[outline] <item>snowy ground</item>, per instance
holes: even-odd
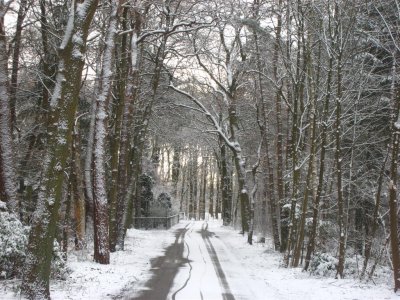
[[[160,230],[129,230],[126,244],[126,251],[111,254],[111,265],[104,266],[89,262],[90,258],[87,254],[81,253],[70,254],[68,264],[73,271],[66,281],[52,282],[51,289],[52,299],[139,299],[152,300],[151,286],[156,285],[162,299],[186,300],[197,299],[213,300],[222,299],[269,299],[278,300],[295,299],[318,300],[393,299],[400,300],[400,295],[395,295],[389,285],[367,285],[351,279],[337,280],[330,278],[314,278],[298,269],[288,269],[280,267],[281,257],[263,244],[247,245],[246,238],[231,229],[224,227],[218,221],[200,222],[180,221],[182,222],[168,231]],[[15,283],[8,281],[0,281],[0,299],[9,300],[18,299],[11,287]]]

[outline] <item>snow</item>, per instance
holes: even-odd
[[[62,84],[66,80],[64,75],[63,75],[62,71],[64,67],[63,61],[60,61],[59,66],[59,70],[56,76],[56,84],[51,98],[50,105],[52,108],[58,107],[59,101],[61,97]]]
[[[75,33],[72,37],[72,41],[74,44],[78,44],[79,45],[84,46],[84,42],[82,36],[83,35],[79,32]]]
[[[76,7],[76,11],[78,16],[82,19],[84,19],[86,16],[89,8],[93,1],[94,0],[86,0],[82,2],[77,4]]]
[[[62,121],[59,121],[58,125],[58,129],[61,131],[67,130],[68,128],[68,123],[64,120],[60,120]]]
[[[240,295],[244,298],[234,297],[241,299],[289,299],[325,300],[354,299],[400,299],[392,291],[391,286],[381,285],[373,285],[363,284],[356,280],[350,279],[316,278],[311,276],[307,273],[302,272],[300,268],[291,269],[280,267],[282,256],[274,251],[266,244],[256,243],[252,246],[247,244],[247,236],[240,235],[231,228],[224,227],[218,222],[209,222],[209,231],[214,232],[217,237],[213,242],[217,253],[223,253],[221,263],[229,282],[233,294]],[[203,299],[215,299],[206,297]],[[197,261],[196,257],[191,260]]]
[[[228,87],[231,87],[233,83],[233,77],[232,70],[230,62],[229,65],[228,63],[226,67],[227,71],[227,75]]]
[[[137,68],[137,66],[138,50],[139,52],[138,47],[137,41],[138,43],[137,33],[135,32],[133,32],[131,42],[131,61],[132,67],[135,71]]]
[[[57,142],[58,144],[62,145],[66,145],[67,142],[65,138],[63,137],[58,137]]]
[[[60,47],[61,50],[65,49],[72,35],[72,34],[74,27],[75,16],[74,7],[75,1],[72,1],[69,15],[68,22],[66,27],[64,36],[62,41]]]
[[[364,300],[400,299],[392,290],[391,286],[383,284],[365,284],[353,279],[340,279],[313,277],[297,268],[281,268],[282,256],[271,249],[270,245],[256,242],[252,246],[247,244],[247,238],[231,228],[222,226],[220,221],[210,220],[208,224],[209,239],[203,239],[201,232],[207,225],[201,221],[183,221],[169,230],[129,230],[126,239],[126,250],[112,253],[110,265],[100,265],[92,262],[92,256],[89,250],[69,253],[68,266],[72,271],[66,281],[53,281],[51,285],[52,299],[126,299],[130,299],[141,292],[152,275],[150,260],[163,255],[165,248],[174,243],[176,230],[187,227],[185,238],[180,237],[178,243],[184,243],[183,257],[188,259],[188,263],[181,267],[175,277],[167,299],[183,300],[188,299],[200,299],[213,300],[222,299],[222,295],[228,287],[235,299],[262,299],[285,300],[294,299],[323,300]],[[6,300],[20,299],[12,293],[16,281],[0,281],[0,298]],[[210,250],[211,245],[218,257],[226,280],[221,279],[215,267],[215,258]],[[189,273],[191,279],[186,281]],[[391,284],[391,277],[387,283]]]
[[[82,59],[83,57],[83,55],[81,51],[74,46],[72,53],[72,57],[76,59]]]

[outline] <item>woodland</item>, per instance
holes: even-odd
[[[50,299],[50,278],[57,275],[57,261],[63,263],[71,249],[88,247],[88,235],[93,241],[94,260],[100,264],[109,264],[110,252],[123,251],[126,229],[136,226],[138,218],[166,214],[180,213],[191,219],[204,219],[206,215],[223,218],[223,224],[233,226],[248,237],[248,243],[269,242],[282,254],[284,267],[308,270],[327,263],[337,279],[352,276],[364,281],[373,279],[377,266],[384,265],[392,270],[394,292],[400,289],[399,209],[397,192],[400,126],[400,1],[395,0],[69,0],[0,0],[0,278],[21,278],[21,294],[30,299]],[[360,261],[356,268],[350,263],[356,255]]]

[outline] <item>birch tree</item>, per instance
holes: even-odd
[[[111,1],[109,22],[105,42],[99,88],[97,93],[97,97],[95,113],[96,116],[94,134],[93,183],[94,217],[94,257],[95,261],[104,264],[109,264],[109,239],[108,206],[106,185],[106,171],[105,167],[106,153],[107,123],[107,109],[112,85],[111,84],[113,73],[113,61],[117,28],[117,21],[119,5],[119,0]]]

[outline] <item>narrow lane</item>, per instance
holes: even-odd
[[[213,245],[210,240],[210,235],[211,237],[214,235],[213,233],[208,231],[208,223],[204,222],[202,226],[201,233],[201,235],[205,243],[207,250],[209,254],[216,273],[217,273],[219,281],[222,287],[224,292],[223,292],[222,296],[224,300],[233,300],[235,299],[231,292],[230,288],[228,283],[224,272],[222,268],[217,254]]]
[[[180,269],[175,279],[171,292],[166,299],[179,300],[192,300],[201,299],[223,300],[223,296],[224,291],[221,285],[217,274],[214,269],[212,261],[201,233],[203,222],[195,221],[185,237],[186,244],[185,253],[187,256],[191,266],[190,280],[189,280],[184,288],[181,288],[182,282],[187,276],[189,270],[187,265]]]
[[[174,279],[180,268],[188,263],[187,259],[183,257],[184,249],[184,241],[186,232],[190,229],[190,223],[183,228],[176,230],[175,235],[175,242],[166,249],[164,256],[158,257],[151,261],[151,269],[152,275],[150,280],[146,283],[144,288],[139,291],[138,295],[130,299],[140,300],[167,299],[167,296],[170,291]]]
[[[225,243],[210,230],[207,222],[192,221],[175,231],[175,242],[166,248],[164,255],[154,259],[151,263],[150,278],[147,282],[138,283],[130,296],[124,299],[147,300],[163,300],[167,299],[178,300],[247,300],[263,299],[263,295],[258,295],[252,291],[252,280],[246,274],[240,262],[230,252]]]

